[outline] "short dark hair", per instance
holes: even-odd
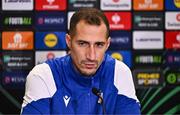
[[[107,30],[106,35],[108,39],[109,35],[109,23],[106,17],[103,12],[102,12],[99,10],[95,8],[83,8],[79,10],[80,11],[75,12],[71,18],[69,32],[70,36],[73,37],[76,33],[76,26],[78,23],[79,22],[82,20],[83,20],[87,23],[91,25],[101,25],[102,21],[106,26]]]

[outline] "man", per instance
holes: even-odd
[[[41,114],[140,114],[139,104],[138,100],[135,94],[135,90],[131,73],[130,69],[123,63],[110,57],[110,56],[105,53],[108,48],[110,43],[109,32],[109,25],[107,20],[104,14],[96,9],[89,8],[78,11],[72,16],[70,24],[69,34],[66,35],[66,43],[69,48],[70,52],[67,56],[47,61],[34,67],[27,77],[26,90],[22,107],[22,114],[34,114],[32,113]]]

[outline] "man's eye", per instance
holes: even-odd
[[[100,48],[104,46],[104,43],[97,43],[96,46]]]
[[[88,43],[80,42],[77,44],[80,46],[86,46],[87,44]]]

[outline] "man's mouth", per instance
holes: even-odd
[[[96,68],[96,64],[94,63],[85,63],[84,66],[85,64],[85,68],[89,69],[93,69]]]

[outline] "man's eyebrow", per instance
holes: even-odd
[[[90,42],[88,41],[82,40],[78,40],[75,42],[80,43],[81,42],[90,44]],[[105,42],[103,41],[97,41],[93,44],[105,44]]]
[[[75,42],[79,42],[88,43],[90,42],[83,40],[78,40]]]
[[[96,42],[95,43],[105,44],[105,42],[103,41],[98,41]]]

